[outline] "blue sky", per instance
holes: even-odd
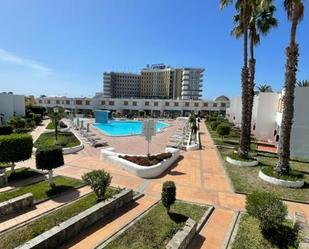
[[[93,96],[95,92],[102,91],[102,75],[104,71],[130,71],[137,72],[147,64],[164,63],[175,67],[188,66],[205,68],[203,97],[208,99],[222,94],[233,96],[240,94],[240,70],[242,62],[242,41],[230,37],[234,7],[221,11],[218,2],[213,0],[78,0],[3,0],[0,3],[0,91],[12,91],[16,93],[41,95]],[[270,33],[256,50],[257,65],[256,84],[267,82],[279,91],[284,84],[284,69],[285,59],[284,50],[288,43],[290,26],[282,6],[282,1],[276,1],[279,27]],[[299,79],[309,79],[309,38],[308,33],[309,17],[304,20],[299,26],[297,38],[300,44]]]

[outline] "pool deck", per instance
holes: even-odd
[[[141,155],[147,155],[147,142],[142,135],[118,136],[110,136],[106,135],[93,126],[91,126],[91,132],[95,134],[95,135],[108,143],[109,147],[115,148],[115,151],[121,153]],[[183,124],[183,121],[169,120],[159,120],[161,121],[170,125],[170,126],[166,127],[163,131],[158,133],[154,136],[152,138],[150,145],[150,153],[152,154],[161,153],[165,151],[166,146],[168,143],[170,138],[181,124]]]

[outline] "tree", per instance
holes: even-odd
[[[58,128],[59,122],[64,116],[64,110],[62,108],[54,107],[56,108],[52,108],[49,112],[48,115],[54,124],[55,128],[55,139],[57,142],[58,136]]]
[[[297,81],[297,86],[300,87],[309,87],[309,80],[300,80],[302,81]]]
[[[162,201],[162,203],[167,210],[168,214],[170,210],[170,206],[174,204],[176,199],[176,187],[174,182],[172,181],[168,181],[164,182],[162,189],[161,197]]]
[[[272,87],[270,85],[266,84],[262,84],[257,87],[257,88],[259,92],[273,92]]]
[[[32,154],[32,150],[33,144],[32,136],[27,134],[12,134],[8,135],[4,135],[0,136],[0,162],[7,163],[11,163],[12,165],[12,172],[14,172],[15,163],[18,162],[26,160],[30,158]]]
[[[26,125],[26,120],[22,118],[18,117],[14,117],[10,118],[7,122],[7,124],[11,126],[12,127],[14,131],[19,131],[25,129]]]
[[[94,170],[92,171],[87,173],[82,176],[83,181],[88,185],[91,187],[91,188],[95,193],[97,197],[97,201],[99,202],[104,200],[105,199],[105,195],[107,188],[110,184],[112,179],[111,175],[103,170]]]
[[[36,158],[36,166],[39,170],[40,169],[48,170],[49,174],[49,184],[51,187],[55,187],[55,184],[53,180],[53,169],[64,165],[64,160],[63,155],[62,148],[55,146],[54,147],[50,147],[42,148],[37,149],[35,156]]]
[[[266,233],[273,229],[278,229],[282,224],[285,220],[287,213],[287,207],[280,199],[275,193],[261,192],[253,192],[247,196],[246,203],[246,209],[248,214],[256,218],[260,221],[260,226],[263,232]]]
[[[245,114],[248,115],[248,123],[246,135],[248,136],[248,142],[250,147],[251,139],[251,129],[252,113],[254,96],[255,78],[255,68],[256,62],[254,54],[254,49],[260,42],[260,36],[268,34],[271,29],[272,28],[277,26],[277,20],[273,16],[276,9],[271,0],[268,1],[267,4],[261,5],[261,1],[248,0],[247,5],[248,3],[248,25],[250,48],[249,73],[248,83],[249,93],[248,102],[242,105],[248,106],[248,112]],[[238,38],[242,37],[244,35],[244,31],[243,18],[241,18],[241,5],[236,3],[236,8],[238,12],[234,17],[234,22],[235,26],[232,31],[232,35]]]
[[[289,45],[286,49],[287,63],[286,61],[285,84],[285,93],[283,97],[284,108],[283,110],[281,127],[280,134],[279,144],[278,148],[279,160],[275,168],[275,169],[280,175],[289,174],[290,170],[290,143],[291,131],[294,113],[294,94],[296,82],[296,76],[298,64],[299,49],[296,40],[296,35],[298,23],[302,20],[304,13],[304,5],[302,0],[284,0],[284,6],[287,13],[288,20],[291,21],[290,41]]]
[[[229,124],[223,123],[221,123],[221,124],[217,126],[216,131],[218,134],[219,135],[220,135],[223,141],[224,137],[225,136],[230,134],[230,129],[231,129]]]

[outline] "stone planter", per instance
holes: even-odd
[[[263,180],[269,183],[280,186],[284,187],[293,188],[301,188],[304,184],[304,180],[291,181],[287,180],[280,179],[273,177],[269,176],[265,174],[260,170],[259,173],[259,177]]]
[[[30,207],[34,205],[34,200],[33,195],[32,193],[28,193],[14,198],[7,201],[3,202],[0,203],[0,217],[3,216],[20,211],[21,210]]]
[[[227,162],[234,165],[242,167],[252,167],[257,166],[259,162],[257,160],[251,161],[241,161],[233,159],[227,156],[226,159]]]

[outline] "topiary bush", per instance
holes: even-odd
[[[33,114],[33,121],[34,121],[36,125],[40,125],[42,122],[42,116],[39,114]]]
[[[6,125],[4,126],[0,126],[0,135],[8,135],[13,133],[13,128],[10,126]]]
[[[211,123],[210,121],[210,126],[212,130],[216,130],[218,125],[222,124],[221,123],[220,121],[212,121]]]
[[[166,209],[169,214],[170,206],[174,204],[176,200],[176,187],[174,182],[172,181],[168,181],[164,182],[162,189],[161,197],[162,203],[165,207]]]
[[[33,144],[32,136],[27,134],[11,134],[9,135],[4,135],[0,136],[0,162],[7,163],[12,163],[12,171],[14,171],[14,169],[15,163],[29,159],[31,157]]]
[[[104,200],[105,199],[105,195],[107,188],[110,184],[112,179],[111,175],[103,170],[94,170],[92,171],[87,173],[82,176],[83,181],[88,185],[91,187],[91,188],[95,193],[97,197],[97,201],[99,202]]]
[[[266,234],[270,231],[275,230],[282,226],[283,223],[288,212],[287,207],[280,199],[275,193],[267,192],[257,192],[257,191],[248,195],[246,201],[246,209],[248,214],[256,218],[260,221],[260,227],[262,231]]]
[[[223,140],[224,136],[226,136],[230,134],[230,132],[231,128],[230,128],[229,124],[223,123],[222,123],[218,125],[216,129],[217,134],[221,136]]]
[[[48,170],[49,174],[49,185],[52,187],[56,186],[55,185],[53,181],[53,169],[61,166],[64,165],[64,161],[62,149],[60,147],[54,146],[53,147],[49,147],[41,148],[37,149],[35,156],[36,158],[36,167],[39,169]]]

